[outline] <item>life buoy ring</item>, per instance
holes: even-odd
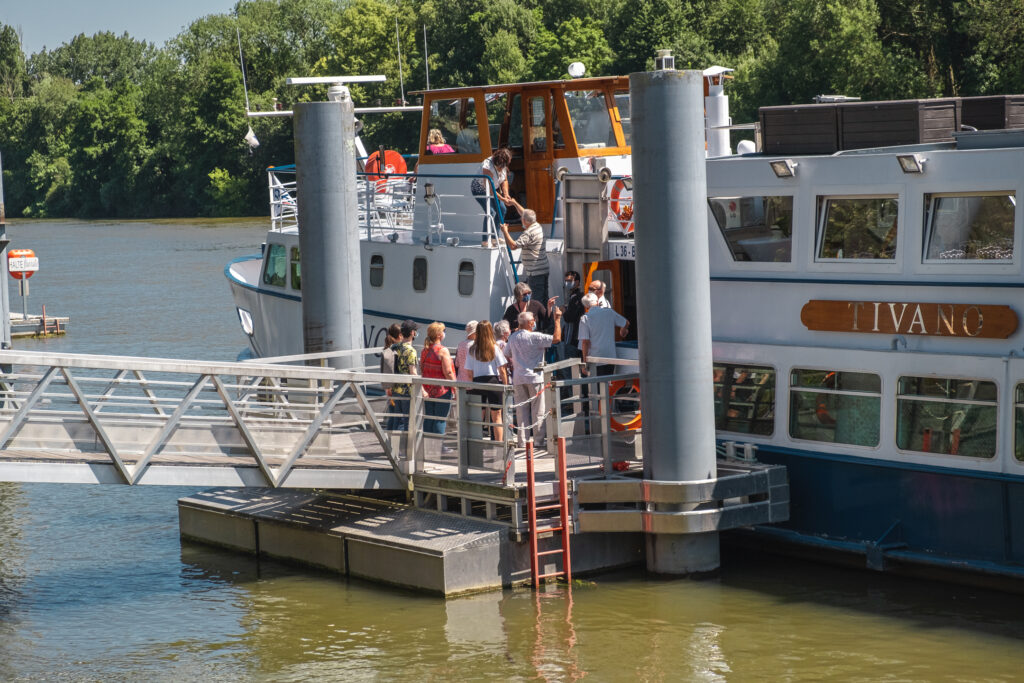
[[[636,430],[642,427],[642,413],[638,410],[637,414],[631,419],[624,423],[619,422],[613,417],[609,416],[610,428],[614,431]],[[627,382],[622,380],[610,382],[609,389],[609,404],[613,400],[616,394],[621,390],[627,386]],[[640,389],[638,380],[632,380],[629,386],[629,391],[639,393]]]
[[[633,204],[632,191],[627,189],[625,179],[620,177],[613,185],[610,194],[610,210],[626,233],[633,233],[635,228],[633,220],[634,207]],[[627,197],[622,197],[623,192],[628,192]]]
[[[405,174],[408,169],[405,160],[400,153],[394,150],[385,150],[383,169],[381,169],[381,157],[379,149],[368,156],[364,168],[369,182],[376,182],[377,186],[376,192],[380,193],[386,191],[387,175],[394,174]]]

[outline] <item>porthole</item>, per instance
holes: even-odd
[[[415,257],[413,264],[413,289],[418,292],[424,292],[427,287],[427,260],[423,257]]]
[[[474,288],[475,272],[475,264],[471,261],[462,261],[459,266],[458,279],[458,291],[460,295],[467,296],[471,296]]]
[[[382,255],[376,254],[371,256],[370,261],[369,280],[371,287],[382,287],[384,279],[384,260]]]

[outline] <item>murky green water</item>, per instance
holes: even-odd
[[[1009,681],[1024,677],[1024,598],[941,584],[907,580],[756,554],[726,553],[720,578],[703,581],[659,581],[632,571],[600,576],[569,591],[508,591],[445,601],[179,542],[175,500],[192,489],[0,484],[0,680],[291,681],[324,680],[569,680],[585,676],[596,681],[775,680]],[[31,308],[72,316],[72,333],[64,339],[19,343],[19,348],[231,360],[244,345],[222,272],[227,260],[255,250],[263,235],[263,223],[60,223],[16,223],[9,228],[14,248],[32,247],[41,258],[41,271],[32,281]]]

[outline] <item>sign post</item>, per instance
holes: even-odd
[[[23,319],[27,321],[27,298],[29,294],[29,279],[39,268],[39,260],[32,249],[15,249],[9,251],[7,256],[8,270],[11,276],[19,281],[20,290],[23,306]]]

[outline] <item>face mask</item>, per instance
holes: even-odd
[[[563,283],[566,289],[570,289],[574,288],[575,284],[575,280],[567,280]]]
[[[522,300],[524,303],[528,303],[531,299],[531,293],[527,293],[523,295]]]

